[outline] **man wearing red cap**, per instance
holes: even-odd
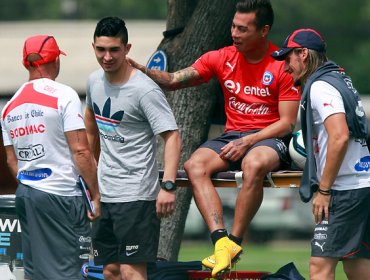
[[[81,265],[88,260],[89,251],[91,247],[90,222],[100,216],[100,197],[96,174],[96,166],[93,156],[89,150],[79,97],[73,89],[55,81],[60,69],[60,54],[66,55],[59,48],[53,36],[39,35],[30,37],[25,41],[23,51],[23,64],[29,73],[29,81],[23,84],[3,109],[1,116],[2,133],[7,156],[7,161],[12,172],[19,182],[16,194],[16,209],[22,229],[22,248],[24,255],[25,279],[51,279],[56,280],[81,279]],[[81,196],[81,191],[77,184],[79,174],[84,178],[89,186],[95,209],[95,215],[88,211]]]
[[[213,77],[217,77],[222,88],[224,96],[226,119],[225,132],[219,137],[206,142],[198,148],[184,166],[191,183],[196,204],[207,224],[215,247],[213,254],[202,261],[203,265],[211,269],[214,276],[230,268],[242,252],[242,242],[245,231],[262,203],[263,195],[263,180],[268,172],[289,166],[289,157],[287,147],[296,118],[300,96],[297,88],[293,87],[293,80],[283,70],[283,64],[275,62],[269,54],[278,48],[267,39],[273,24],[274,16],[270,1],[266,0],[249,0],[238,3],[231,27],[233,45],[217,50],[205,53],[190,67],[171,73],[149,69],[130,60],[131,64],[145,73],[165,89],[172,90],[199,85],[207,82]],[[211,174],[228,170],[243,170],[243,185],[237,197],[233,226],[230,234],[227,233],[223,220],[221,200],[211,181]]]
[[[285,70],[291,74],[297,84],[305,84],[301,102],[301,123],[307,155],[308,154],[300,189],[300,194],[303,201],[308,202],[313,195],[312,210],[316,223],[314,234],[311,244],[310,279],[315,280],[334,280],[337,263],[342,260],[345,273],[349,279],[370,279],[370,154],[366,143],[367,133],[367,119],[358,93],[349,77],[344,70],[326,57],[326,44],[322,36],[316,31],[312,29],[298,29],[288,36],[280,50],[275,51],[271,56],[277,60],[285,60]]]

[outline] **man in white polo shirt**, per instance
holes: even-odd
[[[22,228],[22,248],[24,255],[25,279],[77,280],[81,278],[81,265],[86,261],[91,245],[90,222],[100,216],[100,200],[96,172],[96,165],[88,146],[81,105],[78,95],[72,88],[55,81],[60,69],[60,54],[66,55],[59,48],[53,36],[37,35],[29,38],[24,42],[23,57],[23,64],[29,72],[29,81],[23,84],[3,109],[1,117],[2,134],[7,157],[7,161],[13,175],[17,177],[19,183],[16,193],[16,209]],[[88,211],[81,196],[81,191],[77,184],[78,175],[82,176],[89,186],[95,210],[95,215]]]

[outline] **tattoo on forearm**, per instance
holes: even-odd
[[[167,88],[168,88],[169,84],[173,81],[173,74],[156,70],[147,69],[147,75],[151,78],[158,84],[162,87]]]
[[[201,84],[203,80],[195,69],[191,67],[189,67],[178,71],[174,73],[170,73],[157,70],[145,69],[145,73],[157,83],[161,88],[167,89],[174,90],[193,86]]]

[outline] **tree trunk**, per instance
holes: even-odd
[[[167,53],[168,71],[172,72],[189,66],[206,51],[218,49],[231,43],[230,29],[232,20],[235,10],[236,0],[216,0],[212,1],[204,0],[168,0],[167,33],[158,48]],[[201,86],[166,93],[168,101],[171,106],[177,121],[183,142],[182,152],[180,162],[180,168],[198,146],[207,139],[210,122],[216,100],[220,93],[220,87],[217,81],[213,80],[209,83]],[[159,245],[158,257],[173,261],[177,260],[183,235],[185,223],[192,195],[191,187],[177,189],[177,204],[175,213],[169,218],[162,219],[161,226],[161,233]],[[158,142],[158,160],[162,166],[163,144]]]

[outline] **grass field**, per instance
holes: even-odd
[[[309,280],[309,268],[310,246],[309,241],[290,241],[281,241],[277,242],[272,242],[264,245],[250,244],[248,246],[244,246],[244,252],[240,260],[236,266],[236,270],[243,271],[261,271],[276,272],[281,267],[290,262],[293,262],[302,276]],[[183,241],[181,247],[179,257],[179,261],[183,261],[200,260],[206,256],[212,254],[213,247],[209,241]],[[347,279],[343,271],[341,262],[337,265],[336,280],[345,280]]]

